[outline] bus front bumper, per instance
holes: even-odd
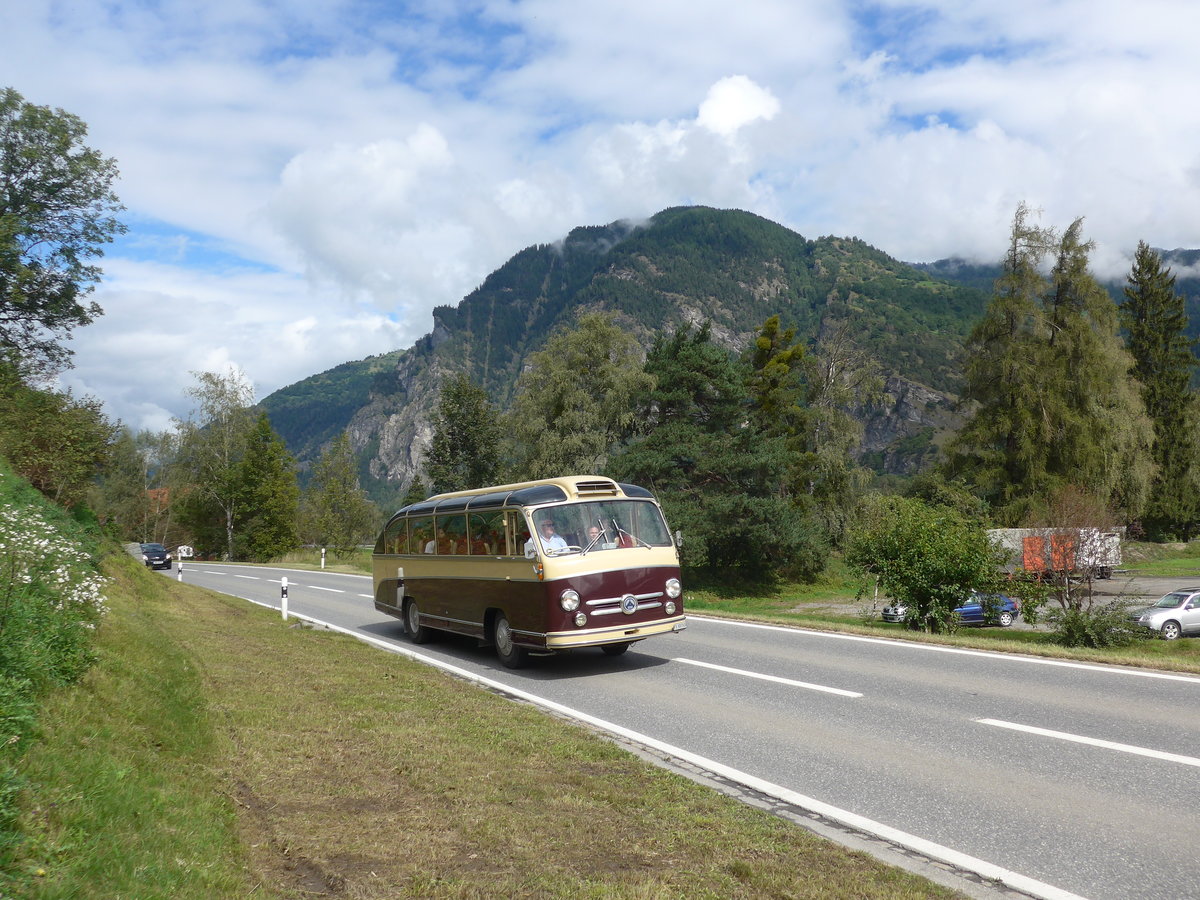
[[[546,649],[551,650],[567,649],[637,641],[651,636],[682,631],[686,628],[685,616],[681,616],[641,623],[564,632],[551,632],[546,635]]]

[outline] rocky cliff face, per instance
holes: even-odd
[[[886,380],[881,399],[876,404],[855,411],[858,419],[862,422],[864,431],[858,457],[878,470],[892,474],[913,475],[933,463],[936,457],[939,439],[957,430],[963,422],[963,415],[956,408],[956,397],[892,374]]]

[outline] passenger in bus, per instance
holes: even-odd
[[[543,549],[550,553],[568,549],[568,544],[561,536],[557,534],[554,519],[546,518],[539,521],[540,536]],[[535,550],[532,536],[525,546],[525,557],[531,557],[535,555]]]
[[[436,539],[427,542],[423,551],[428,554],[452,554],[454,551],[454,543],[453,539],[446,535],[444,528],[438,528]]]
[[[617,542],[613,545],[623,548],[630,548],[635,546],[635,542],[633,536],[614,518],[613,523],[617,531]]]
[[[584,547],[595,549],[611,549],[617,547],[616,542],[606,540],[607,536],[597,525],[591,525],[587,530],[587,542]]]

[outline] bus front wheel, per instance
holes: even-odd
[[[525,663],[527,654],[524,648],[518,647],[514,642],[511,626],[504,614],[499,614],[495,620],[493,628],[493,641],[498,657],[504,666],[514,669],[521,667]]]
[[[420,613],[417,603],[410,599],[405,606],[405,615],[404,622],[409,635],[414,644],[425,644],[430,638],[430,629],[420,624]]]
[[[621,642],[623,643],[605,644],[601,645],[601,649],[606,655],[613,656],[618,656],[624,654],[629,648],[632,642]]]

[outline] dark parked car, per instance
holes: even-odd
[[[172,559],[170,554],[161,543],[141,543],[142,559],[147,566],[153,569],[172,569]]]
[[[986,595],[973,591],[967,601],[955,609],[962,624],[980,626],[988,624],[995,624],[1004,627],[1011,626],[1019,614],[1019,605],[1011,598],[1003,594]],[[891,604],[883,609],[881,615],[884,621],[897,623],[905,620],[908,607],[898,604]]]

